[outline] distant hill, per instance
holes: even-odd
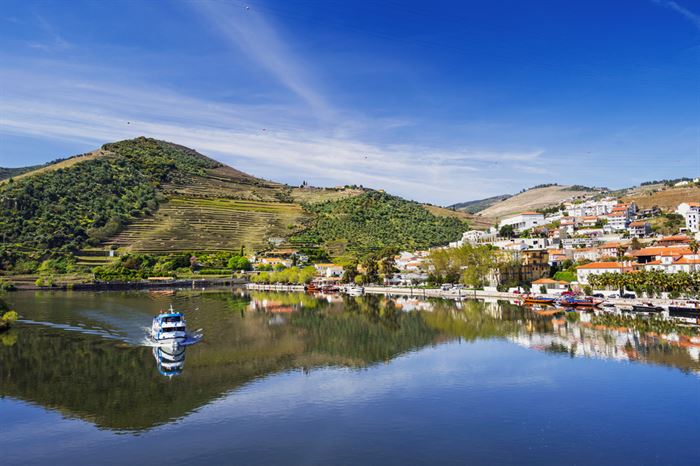
[[[499,220],[505,217],[525,211],[530,211],[539,209],[558,204],[571,199],[579,197],[589,197],[603,191],[597,189],[580,186],[547,185],[549,186],[537,187],[524,191],[492,205],[478,212],[477,216],[482,216]]]
[[[187,251],[236,251],[243,247],[249,252],[264,250],[304,233],[310,238],[318,224],[314,222],[321,211],[316,205],[322,202],[324,212],[342,209],[346,199],[362,196],[368,201],[357,212],[357,218],[344,218],[341,223],[351,229],[332,240],[346,239],[349,251],[368,251],[354,244],[383,244],[396,240],[396,244],[428,246],[456,239],[467,226],[469,215],[413,202],[361,188],[330,188],[294,187],[257,178],[228,166],[188,148],[167,142],[142,137],[135,139],[106,144],[97,150],[40,167],[29,167],[22,173],[13,175],[13,182],[0,181],[0,233],[4,236],[6,248],[0,250],[0,270],[22,260],[35,261],[53,254],[79,254],[86,249],[122,248],[126,251],[158,254]],[[331,237],[324,233],[316,236],[319,240],[309,246],[325,248]],[[372,218],[380,211],[383,222],[363,223],[363,218]]]
[[[0,167],[0,181],[18,176],[29,171],[32,171],[40,167],[40,165],[35,166],[24,167],[12,168],[6,168]]]
[[[475,214],[497,203],[512,197],[512,195],[508,194],[503,194],[487,198],[454,204],[447,208],[470,213]]]
[[[662,184],[648,184],[639,187],[628,189],[620,199],[624,202],[635,202],[640,208],[645,209],[657,206],[663,210],[670,211],[674,211],[681,202],[700,202],[700,186],[694,185],[677,187],[669,186]]]

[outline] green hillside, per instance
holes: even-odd
[[[93,266],[108,263],[107,250],[118,248],[121,254],[133,252],[159,255],[192,251],[238,251],[242,247],[251,252],[269,249],[272,244],[299,244],[329,250],[362,254],[382,246],[421,247],[445,243],[458,237],[466,227],[464,215],[444,209],[436,209],[381,193],[355,187],[339,188],[293,187],[253,177],[182,146],[142,137],[103,145],[99,150],[42,166],[0,183],[0,236],[4,237],[0,251],[0,270],[32,272],[47,258],[66,259],[80,270],[89,271]]]
[[[352,253],[359,255],[391,246],[407,249],[417,249],[446,244],[459,238],[468,227],[467,223],[457,217],[442,217],[431,214],[423,205],[380,192],[370,191],[354,197],[306,206],[307,211],[312,214],[307,224],[307,229],[295,238],[298,242],[324,244],[334,254]]]

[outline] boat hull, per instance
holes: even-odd
[[[664,311],[663,307],[655,306],[633,305],[632,307],[632,311],[635,312],[658,313]]]
[[[689,318],[700,319],[700,308],[696,308],[676,306],[669,306],[669,315],[673,317],[684,317]]]

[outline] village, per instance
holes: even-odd
[[[606,197],[598,200],[577,199],[562,203],[559,208],[525,212],[507,217],[487,230],[471,230],[464,232],[461,239],[444,246],[430,250],[402,251],[392,257],[392,273],[383,274],[380,282],[371,284],[386,287],[439,288],[443,291],[464,289],[462,284],[436,282],[431,256],[435,251],[461,248],[465,246],[485,247],[496,252],[497,261],[485,278],[482,291],[519,293],[525,291],[547,295],[556,295],[567,291],[607,298],[636,297],[632,290],[628,293],[618,283],[608,284],[600,279],[616,274],[624,276],[642,272],[656,272],[670,277],[680,272],[688,274],[700,270],[698,243],[700,236],[700,202],[683,202],[671,213],[683,219],[684,224],[670,234],[655,233],[651,223],[663,213],[659,208],[639,209],[635,203],[623,203],[613,198]],[[309,259],[294,249],[282,249],[254,258],[254,267],[260,271],[274,267],[279,269],[307,263]],[[347,281],[347,265],[332,263],[314,263],[314,283],[321,287],[333,288]],[[670,298],[692,298],[681,293],[665,290],[661,287],[653,290],[645,289],[647,297]],[[362,272],[362,265],[357,265],[358,272]]]

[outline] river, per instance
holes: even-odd
[[[300,293],[249,292],[241,290],[188,291],[168,294],[143,292],[15,292],[0,296],[22,318],[10,331],[0,335],[0,465],[184,464],[307,465],[503,464],[507,465],[614,464],[700,464],[700,345],[669,341],[620,329],[607,329],[559,316],[544,316],[505,302],[422,300],[411,298],[312,296]],[[144,344],[145,330],[154,314],[170,305],[186,313],[189,329],[202,329],[204,340],[175,356],[164,355]]]

